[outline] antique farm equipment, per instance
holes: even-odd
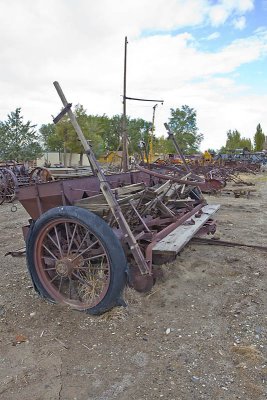
[[[23,186],[28,186],[37,183],[47,182],[54,179],[52,175],[48,169],[43,167],[35,167],[31,169],[25,168],[24,164],[19,164],[15,163],[11,164],[9,163],[4,166],[0,166],[0,205],[4,203],[4,202],[11,203],[16,199],[16,195],[19,188]]]
[[[0,205],[4,202],[9,202],[7,203],[13,202],[16,196],[16,190],[18,186],[18,182],[16,176],[12,170],[8,168],[0,168],[0,173],[1,179],[0,177],[1,182],[1,186],[0,193],[1,191],[0,198]]]
[[[30,224],[24,230],[28,268],[35,288],[41,296],[51,301],[67,304],[74,308],[93,314],[101,314],[114,306],[123,304],[122,293],[127,282],[138,291],[150,291],[159,271],[157,264],[171,260],[197,232],[214,233],[216,226],[211,216],[220,206],[208,206],[200,190],[208,183],[188,171],[177,177],[175,173],[164,174],[154,171],[151,166],[147,168],[136,166],[136,170],[109,175],[103,173],[90,146],[86,140],[66,99],[58,83],[54,84],[63,104],[64,108],[54,120],[55,124],[67,113],[88,157],[92,169],[93,175],[74,179],[65,179],[21,187],[18,191],[18,199],[31,216]]]

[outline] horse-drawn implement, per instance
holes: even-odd
[[[207,183],[189,171],[183,176],[178,176],[170,171],[166,174],[147,168],[137,166],[136,170],[110,175],[104,174],[82,132],[59,85],[56,81],[54,84],[63,104],[64,108],[54,122],[58,122],[67,112],[88,157],[93,172],[92,176],[41,183],[20,187],[17,192],[18,199],[31,217],[29,225],[23,229],[26,242],[26,254],[29,271],[35,288],[40,295],[51,301],[67,304],[74,308],[98,315],[116,305],[122,304],[122,292],[127,283],[139,291],[146,291],[151,289],[159,271],[158,265],[173,258],[194,235],[200,232],[215,233],[216,226],[211,216],[219,206],[208,206],[201,192],[201,187],[206,187]]]

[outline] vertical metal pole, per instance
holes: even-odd
[[[153,136],[155,129],[155,111],[158,104],[155,104],[153,107],[152,125],[151,130],[151,134],[149,146],[149,158],[148,162],[151,163],[153,162]]]
[[[168,134],[168,138],[172,140],[174,144],[174,146],[182,161],[184,165],[187,172],[191,172],[191,170],[185,159],[185,158],[179,146],[173,133],[170,129],[167,123],[164,123],[164,125],[166,129]]]
[[[128,45],[127,37],[125,37],[124,58],[124,75],[123,96],[123,106],[122,127],[122,144],[123,148],[122,159],[122,163],[123,171],[126,172],[128,171],[129,167],[128,146],[127,130],[126,123],[126,82],[127,62],[127,43]]]

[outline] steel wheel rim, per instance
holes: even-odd
[[[7,184],[6,179],[3,173],[3,172],[0,171],[0,204],[1,204],[5,201],[6,197],[7,189]]]
[[[36,271],[42,285],[55,302],[67,304],[74,308],[81,310],[92,308],[100,302],[106,296],[110,282],[110,263],[107,251],[99,238],[82,223],[71,219],[60,218],[47,224],[41,229],[36,238],[34,253]]]
[[[47,168],[43,167],[35,167],[31,172],[29,176],[29,182],[32,183],[42,183],[47,182],[53,180],[53,178],[50,171]]]
[[[18,186],[18,184],[17,179],[15,175],[11,170],[7,169],[5,169],[4,172],[6,180],[6,184],[7,188],[6,187],[5,201],[9,203],[14,201],[16,197],[16,190]]]

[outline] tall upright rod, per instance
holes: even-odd
[[[155,129],[155,114],[156,108],[158,105],[159,104],[155,104],[153,107],[152,125],[151,129],[151,133],[149,147],[149,163],[152,163],[153,161],[153,137]]]
[[[124,56],[124,75],[123,96],[123,106],[122,127],[122,144],[123,148],[122,159],[122,164],[123,170],[124,172],[128,171],[129,167],[128,146],[127,130],[126,123],[126,86],[127,66],[127,46],[128,42],[127,40],[127,36],[125,37]]]
[[[191,172],[191,169],[186,161],[186,160],[177,142],[175,137],[168,124],[166,123],[164,123],[165,128],[167,131],[168,135],[168,139],[171,139],[173,142],[174,146],[182,161],[184,165],[187,172]]]

